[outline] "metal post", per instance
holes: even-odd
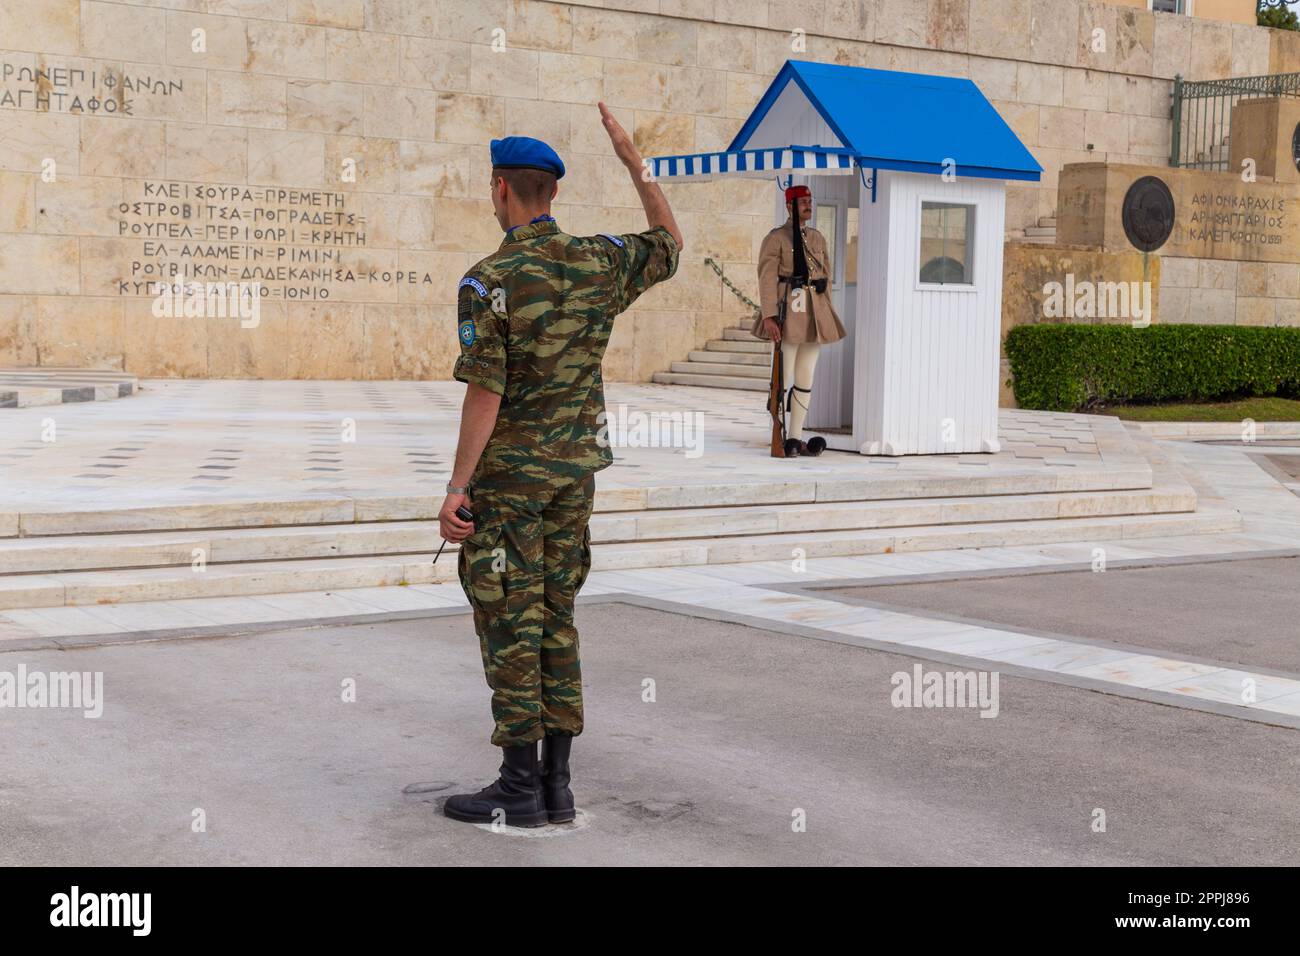
[[[1182,113],[1182,92],[1183,79],[1181,74],[1177,74],[1174,79],[1172,98],[1171,114],[1172,124],[1170,165],[1176,167],[1180,165],[1181,127]]]
[[[1233,102],[1229,95],[1225,94],[1216,97],[1216,102],[1213,121],[1214,127],[1214,142],[1212,156],[1213,161],[1212,168],[1216,170],[1227,170],[1227,160],[1223,159],[1220,167],[1219,151],[1223,149],[1224,118],[1226,114],[1225,106]]]

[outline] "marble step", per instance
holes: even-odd
[[[658,372],[653,374],[652,379],[654,383],[760,391],[767,391],[769,386],[767,376],[757,379],[734,375],[726,376],[677,372]]]
[[[1234,532],[1241,530],[1241,516],[1233,510],[1209,512],[1020,521],[962,525],[776,534],[693,540],[636,542],[605,545],[592,551],[599,554],[599,562],[592,564],[602,570],[759,561],[788,561],[798,557],[832,557],[918,551],[1058,543],[1074,541],[1114,541],[1170,535]]]
[[[199,572],[183,567],[74,572],[52,575],[25,575],[0,577],[0,610],[120,603],[200,597],[243,596],[305,590],[333,590],[346,588],[438,583],[456,580],[456,566],[445,551],[435,566],[432,553],[402,557],[369,557],[211,565]]]
[[[1025,227],[1024,232],[1026,237],[1035,238],[1055,238],[1056,234],[1056,228],[1054,225],[1049,227],[1037,226]]]
[[[931,499],[833,502],[596,513],[591,523],[593,541],[600,544],[644,540],[937,525],[1085,516],[1145,514],[1195,510],[1196,494],[1184,484],[1159,489]],[[71,571],[211,564],[422,553],[438,549],[441,540],[434,520],[177,532],[82,535],[12,539],[0,543],[0,575],[57,573]]]
[[[137,507],[67,509],[0,514],[0,537],[34,537],[213,528],[272,527],[418,519],[435,516],[442,497],[411,496],[345,497],[323,494],[258,500],[229,500],[206,503],[182,503]]]
[[[593,542],[604,543],[710,537],[714,538],[781,533],[874,530],[898,527],[927,527],[998,522],[1195,512],[1198,496],[1186,483],[1172,482],[1161,488],[1129,491],[1055,494],[797,504],[769,507],[662,510],[592,517]]]
[[[1037,223],[1039,227],[1055,229],[1057,226],[1057,218],[1054,216],[1044,216],[1039,218]]]
[[[707,351],[730,352],[740,352],[765,355],[770,359],[772,343],[750,337],[748,341],[723,339],[707,340],[706,347]]]
[[[771,375],[769,363],[758,365],[735,364],[720,362],[690,360],[686,362],[671,362],[670,373],[679,373],[745,377],[761,379],[766,383]]]
[[[831,477],[799,473],[800,462],[792,462],[789,479],[751,482],[671,484],[628,487],[598,486],[595,505],[596,513],[732,506],[868,501],[1032,495],[1065,492],[1144,490],[1153,487],[1153,471],[1147,464],[1068,472],[1042,470],[960,475],[895,475],[884,469],[862,477]],[[168,533],[212,529],[309,527],[426,520],[436,516],[442,495],[413,495],[338,497],[322,495],[298,498],[170,504],[142,507],[0,513],[0,544],[17,539],[66,536],[75,541],[89,535],[146,532]]]
[[[102,570],[193,565],[196,561],[208,564],[410,554],[436,551],[441,541],[435,520],[419,521],[171,532],[25,538],[0,542],[0,575],[59,573],[65,571]],[[447,551],[454,562],[455,545],[449,545]]]
[[[767,347],[763,341],[755,338],[746,328],[723,328],[723,341],[732,341],[756,343]]]
[[[1114,541],[1137,538],[1238,531],[1242,520],[1234,510],[1202,513],[1035,520],[953,526],[786,533],[719,538],[598,544],[593,546],[593,569],[607,570],[762,561],[914,551],[1054,543],[1083,540]],[[445,551],[435,566],[432,554],[261,562],[207,566],[200,572],[186,566],[0,577],[0,610],[135,602],[445,582],[456,579],[455,563]]]
[[[110,400],[137,394],[139,387],[136,377],[119,371],[80,369],[60,367],[0,367],[0,408],[17,408]]]
[[[760,366],[766,369],[770,369],[771,362],[770,353],[729,352],[725,351],[693,350],[688,353],[688,360],[694,362],[705,362]]]

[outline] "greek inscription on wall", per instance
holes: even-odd
[[[76,67],[51,65],[31,66],[0,59],[0,108],[54,112],[133,115],[137,96],[174,96],[184,92],[184,80],[159,78],[142,71],[114,69],[110,67],[88,69]]]
[[[1284,241],[1285,218],[1287,202],[1285,197],[1274,195],[1246,195],[1205,191],[1191,195],[1191,210],[1184,229],[1186,242],[1213,245],[1230,243],[1248,246],[1278,246]]]
[[[367,248],[366,218],[351,207],[357,198],[347,193],[275,186],[216,185],[170,181],[138,181],[127,183],[127,198],[118,207],[117,229],[119,238],[139,241],[135,253],[116,282],[116,294],[128,296],[154,295],[159,283],[239,283],[256,285],[264,298],[275,300],[327,301],[342,288],[364,290],[367,286],[432,285],[435,278],[428,272],[371,268],[353,253]]]

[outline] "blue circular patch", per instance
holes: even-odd
[[[468,346],[472,344],[476,336],[475,326],[471,319],[466,319],[459,324],[459,337],[463,345]]]

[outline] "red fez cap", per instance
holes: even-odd
[[[786,202],[792,202],[801,197],[811,197],[811,193],[808,187],[804,185],[795,185],[786,189],[784,193]]]

